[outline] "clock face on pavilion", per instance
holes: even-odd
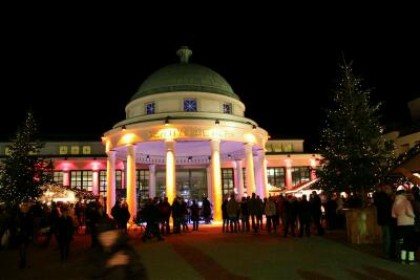
[[[197,110],[197,101],[194,99],[188,99],[184,100],[184,111],[187,112],[196,112]]]
[[[147,103],[146,106],[146,114],[154,114],[155,112],[155,103]]]

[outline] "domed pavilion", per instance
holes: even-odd
[[[149,197],[162,197],[167,196],[170,203],[177,197],[200,200],[207,196],[213,206],[213,218],[217,221],[222,219],[221,206],[223,199],[228,193],[233,191],[240,197],[254,193],[264,198],[267,193],[267,182],[264,147],[269,137],[267,132],[251,119],[245,117],[245,106],[229,84],[221,75],[209,68],[198,64],[190,63],[192,52],[188,47],[182,47],[176,52],[180,59],[179,63],[168,65],[151,74],[141,85],[125,108],[126,118],[114,125],[112,129],[104,133],[102,140],[106,148],[107,160],[107,212],[111,209],[116,200],[115,179],[115,170],[125,169],[126,196],[130,212],[136,214],[139,201]],[[234,166],[236,180],[240,183],[234,188],[223,184],[223,177],[233,174],[223,174],[223,166]],[[148,170],[147,174],[148,178],[143,178],[141,170]]]

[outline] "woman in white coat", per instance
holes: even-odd
[[[415,264],[415,240],[414,227],[415,215],[411,204],[406,195],[407,195],[405,190],[399,190],[396,194],[395,200],[393,204],[392,211],[392,216],[397,219],[397,231],[399,239],[402,239],[402,242],[400,256],[401,263]]]

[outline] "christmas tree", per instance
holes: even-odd
[[[378,113],[380,104],[370,105],[370,98],[371,90],[362,88],[362,80],[354,75],[351,65],[344,62],[339,68],[339,78],[333,91],[332,106],[327,111],[324,125],[321,131],[320,140],[318,151],[323,157],[321,168],[316,171],[320,186],[324,191],[340,193],[344,192],[359,195],[363,204],[366,197],[366,192],[374,188],[381,180],[386,172],[389,155],[385,147]]]
[[[22,126],[18,128],[15,136],[9,148],[7,157],[3,161],[0,170],[0,200],[6,203],[15,204],[20,202],[24,199],[29,198],[36,199],[42,192],[40,188],[43,184],[52,181],[52,173],[53,167],[51,161],[47,161],[39,157],[39,153],[44,144],[37,140],[37,124],[32,113],[28,112],[25,121]]]

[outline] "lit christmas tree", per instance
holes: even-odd
[[[15,138],[12,141],[7,157],[3,160],[0,172],[0,201],[11,204],[19,203],[26,198],[37,198],[42,192],[40,188],[43,184],[52,181],[52,174],[53,166],[51,161],[46,161],[38,156],[40,151],[44,144],[36,139],[37,133],[37,124],[32,113],[28,111],[24,124],[17,130]]]
[[[385,147],[378,112],[380,104],[373,106],[369,104],[371,89],[362,89],[361,79],[355,76],[350,65],[345,63],[340,67],[339,78],[334,91],[333,104],[327,111],[324,127],[321,131],[320,140],[318,151],[323,157],[322,167],[316,171],[321,188],[328,192],[343,192],[359,194],[364,204],[366,192],[372,190],[385,175],[390,157]]]

